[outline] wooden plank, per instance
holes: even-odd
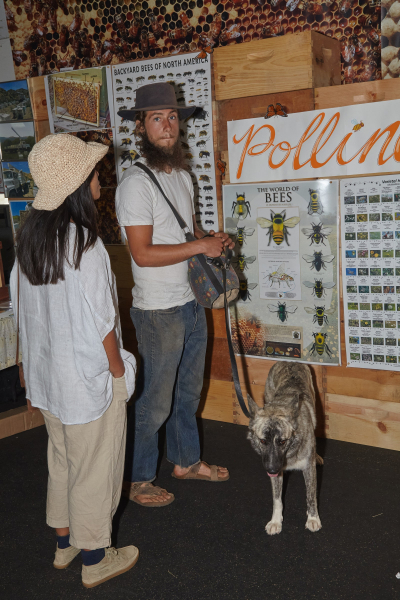
[[[50,124],[48,120],[44,120],[40,121],[34,121],[35,138],[37,142],[44,138],[45,137],[51,134],[50,128]]]
[[[31,413],[28,411],[27,406],[24,406],[1,413],[0,414],[0,439],[26,431],[39,426],[44,425],[44,419],[42,413],[38,410]]]
[[[256,96],[264,94],[313,88],[313,64],[319,68],[316,78],[323,85],[330,85],[331,80],[336,85],[340,83],[340,48],[339,41],[312,31],[255,41],[218,48],[214,49],[215,84],[216,100]],[[312,40],[322,38],[313,45]],[[314,50],[318,54],[313,58]]]
[[[222,338],[213,337],[209,337],[208,340],[205,363],[205,370],[204,375],[205,379],[232,381],[232,373],[227,340]]]
[[[400,403],[400,373],[397,372],[351,368],[343,367],[327,367],[327,393],[334,394],[358,397],[363,398],[368,397],[378,401],[384,401],[396,403]]]
[[[197,416],[202,418],[226,422],[233,423],[233,410],[232,385],[230,382],[205,379],[200,401],[199,407],[197,412]]]
[[[225,317],[225,309],[205,309],[208,331],[208,336],[218,338],[227,338],[226,332]]]
[[[400,450],[400,405],[396,403],[378,401],[373,399],[331,394],[326,394],[326,413],[329,418],[329,428],[326,436],[333,439],[395,450]]]
[[[299,91],[261,94],[254,97],[245,97],[223,100],[218,103],[218,117],[219,121],[218,132],[218,151],[227,151],[228,147],[227,130],[227,122],[233,120],[263,117],[267,111],[268,105],[280,102],[288,113],[305,112],[303,111],[314,110],[314,93],[312,89],[297,90]],[[227,162],[226,155],[222,159]]]
[[[48,121],[48,114],[44,80],[45,80],[45,76],[38,77],[28,78],[28,89],[30,94],[33,116],[34,121]]]
[[[359,104],[391,100],[400,98],[400,79],[391,79],[387,80],[381,80],[362,83],[357,83],[330,88],[322,87],[314,90],[315,102],[315,109],[317,110]]]

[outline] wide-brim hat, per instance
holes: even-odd
[[[108,151],[108,146],[95,142],[85,142],[79,138],[69,134],[52,134],[47,136],[34,145],[28,156],[28,161],[31,174],[38,190],[32,206],[36,209],[51,211],[59,207],[69,195],[79,188],[88,177],[96,165],[105,155]]]
[[[128,120],[135,121],[137,111],[149,111],[169,109],[175,109],[179,111],[180,119],[187,119],[196,110],[196,106],[192,107],[182,106],[178,104],[174,88],[171,84],[162,82],[158,83],[145,85],[137,89],[135,106],[131,109],[127,110],[120,110],[117,114],[124,119]]]

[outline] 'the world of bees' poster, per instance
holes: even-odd
[[[360,179],[349,179],[341,181],[342,271],[347,361],[349,367],[389,370],[400,370],[400,342],[398,334],[400,309],[400,268],[398,268],[400,256],[400,179],[397,175],[380,176]]]
[[[230,304],[230,319],[233,344],[236,354],[274,359],[296,359],[300,362],[331,365],[340,364],[339,312],[338,201],[338,182],[329,180],[237,185],[223,185],[224,227],[236,241],[233,262],[240,279],[240,292],[238,301]]]

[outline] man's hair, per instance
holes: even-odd
[[[79,269],[83,253],[95,244],[98,236],[97,219],[97,210],[90,189],[90,184],[95,172],[94,169],[83,184],[71,194],[65,200],[58,208],[52,211],[39,210],[32,208],[21,227],[17,233],[17,257],[21,270],[26,276],[32,285],[55,284],[60,280],[64,280],[64,264],[67,259],[69,250],[69,229],[72,219],[76,228],[76,234],[72,259],[74,268]]]
[[[134,130],[134,134],[136,141],[136,145],[141,155],[145,157],[149,167],[159,171],[165,171],[166,166],[178,170],[184,170],[189,171],[182,149],[181,143],[179,139],[171,149],[171,151],[167,151],[154,145],[149,139],[146,131],[145,124],[146,115],[150,111],[138,111],[136,114],[136,126]],[[143,127],[144,131],[140,131]]]

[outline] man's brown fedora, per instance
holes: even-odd
[[[178,109],[181,119],[186,119],[195,111],[196,107],[179,106],[177,100],[173,86],[168,83],[158,83],[145,85],[137,89],[136,96],[136,102],[135,107],[129,110],[120,110],[117,114],[124,119],[134,121],[137,111],[149,111],[169,109]]]

